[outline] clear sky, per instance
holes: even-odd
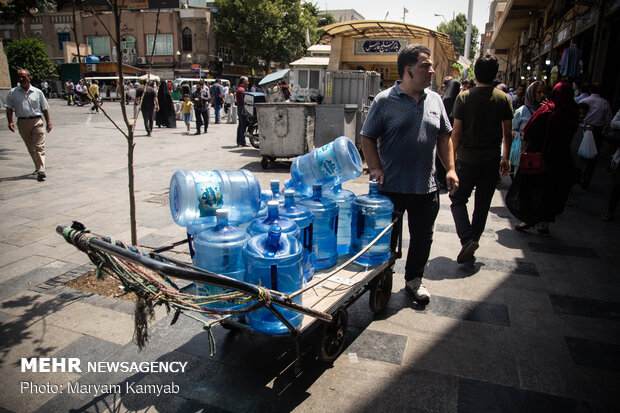
[[[387,20],[403,22],[403,7],[409,11],[405,16],[405,22],[434,30],[444,19],[433,14],[443,14],[448,21],[461,12],[467,16],[468,6],[468,0],[415,0],[411,1],[395,0],[310,0],[322,10],[328,9],[354,9],[368,20],[385,20],[386,13],[388,13]],[[489,16],[489,5],[492,0],[474,0],[472,19],[474,25],[478,27],[480,34],[484,34],[484,28]]]

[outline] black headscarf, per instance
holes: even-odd
[[[453,119],[450,115],[456,98],[459,94],[461,85],[457,80],[453,79],[448,82],[443,98],[443,103],[447,114],[450,119],[451,124],[453,123]]]

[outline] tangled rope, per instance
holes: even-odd
[[[184,314],[203,323],[208,333],[211,354],[215,354],[215,342],[211,330],[212,326],[232,316],[249,312],[261,307],[271,305],[271,295],[269,290],[259,286],[258,298],[239,292],[232,292],[207,296],[190,294],[180,291],[179,287],[167,276],[135,263],[115,256],[109,253],[91,247],[92,240],[100,240],[144,256],[149,257],[147,253],[138,248],[113,239],[104,237],[91,233],[88,229],[78,222],[74,222],[72,226],[63,229],[62,234],[66,241],[88,255],[89,259],[97,268],[97,279],[103,279],[106,274],[119,280],[126,291],[135,293],[137,297],[134,320],[135,324],[134,335],[134,341],[141,351],[148,340],[148,324],[154,317],[154,305],[164,305],[169,313],[172,308],[176,310],[171,324],[176,323],[180,314]],[[236,304],[244,304],[255,300],[255,302],[244,308],[234,310],[215,308],[209,304],[225,301],[232,301]],[[207,322],[196,317],[192,317],[184,311],[201,313],[213,321]]]

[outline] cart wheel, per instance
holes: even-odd
[[[348,324],[348,313],[344,307],[339,307],[333,315],[332,322],[323,326],[321,333],[319,355],[321,361],[329,363],[333,362],[341,353],[344,349],[346,333]]]
[[[261,159],[261,166],[263,169],[267,169],[269,165],[269,158],[267,156],[263,156]]]
[[[393,271],[392,267],[387,267],[381,274],[371,281],[371,286],[369,300],[370,309],[376,314],[380,313],[384,311],[391,295],[393,280]]]

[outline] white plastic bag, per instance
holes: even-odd
[[[585,130],[582,141],[578,150],[578,155],[585,159],[594,159],[597,155],[598,151],[597,150],[596,145],[593,134],[591,130]]]

